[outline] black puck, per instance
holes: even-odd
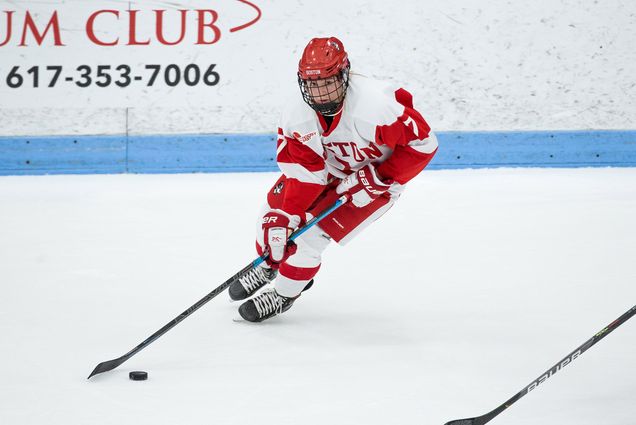
[[[129,373],[129,378],[132,380],[136,381],[140,381],[147,380],[148,376],[148,373],[144,371],[133,371]]]

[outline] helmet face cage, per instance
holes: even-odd
[[[333,115],[337,113],[344,101],[349,83],[349,72],[350,66],[347,62],[347,66],[342,69],[338,74],[327,78],[317,79],[304,79],[298,73],[298,81],[303,100],[313,109],[317,112],[323,115]],[[321,102],[319,98],[328,99],[330,100]]]

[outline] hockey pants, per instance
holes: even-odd
[[[335,211],[295,240],[297,252],[280,265],[279,274],[274,284],[276,291],[281,295],[288,297],[295,297],[299,295],[307,284],[317,273],[320,268],[322,254],[332,240],[344,245],[389,210],[395,201],[387,195],[380,197],[364,207],[358,208],[351,204],[346,204]],[[284,182],[285,176],[281,176],[268,195],[268,201],[263,207],[258,217],[256,225],[256,247],[260,256],[263,251],[262,217],[268,210],[280,208],[284,194]],[[338,181],[326,187],[324,191],[313,204],[303,218],[307,221],[335,202],[339,196],[335,191]],[[276,194],[271,196],[276,189]]]

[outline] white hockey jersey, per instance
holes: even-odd
[[[405,183],[417,175],[430,162],[438,147],[437,139],[420,113],[414,109],[411,94],[402,88],[395,89],[386,84],[351,72],[348,88],[343,107],[329,127],[323,117],[308,106],[298,94],[285,107],[278,130],[277,151],[277,162],[286,179],[287,187],[282,209],[291,214],[303,214],[332,178],[343,178],[370,163],[374,165],[380,176],[385,179],[393,179],[392,194],[397,196]]]

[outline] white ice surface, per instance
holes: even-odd
[[[442,424],[451,419],[481,415],[499,405],[636,303],[636,169],[503,169],[426,172],[411,183],[397,206],[347,247],[330,246],[315,286],[302,296],[288,313],[259,325],[232,322],[236,307],[222,294],[116,370],[85,380],[98,362],[121,356],[252,260],[254,216],[276,174],[52,176],[0,178],[0,424],[301,424],[305,425]],[[636,319],[632,319],[494,420],[492,424],[636,425]],[[128,381],[130,370],[148,370],[148,382]]]

